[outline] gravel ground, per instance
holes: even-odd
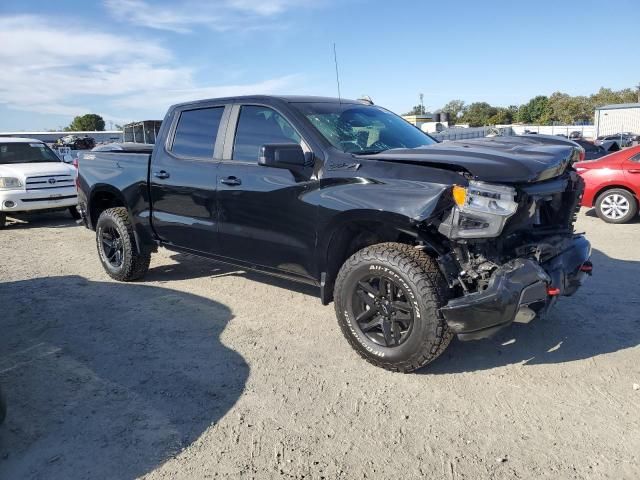
[[[93,233],[72,223],[65,213],[33,216],[0,232],[0,382],[10,405],[7,421],[0,429],[0,479],[203,478],[444,478],[448,479],[509,478],[640,478],[640,388],[640,320],[639,248],[640,222],[611,227],[583,210],[577,228],[586,231],[594,247],[595,276],[572,298],[564,298],[546,319],[512,327],[494,339],[468,343],[454,341],[442,358],[414,375],[393,374],[366,364],[350,349],[340,333],[331,306],[323,307],[312,289],[163,250],[154,256],[146,281],[119,285],[104,275],[95,250]]]

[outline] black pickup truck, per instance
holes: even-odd
[[[440,143],[389,111],[365,101],[312,97],[253,96],[205,100],[170,107],[154,146],[124,144],[83,154],[79,161],[79,209],[88,228],[95,229],[100,260],[109,276],[124,281],[141,278],[147,271],[152,253],[160,246],[222,261],[318,286],[322,303],[334,302],[338,321],[347,340],[366,361],[391,370],[409,372],[430,362],[443,352],[455,333],[462,340],[485,338],[514,322],[528,322],[545,311],[561,296],[571,296],[591,272],[590,243],[572,228],[584,185],[572,166],[585,152],[567,139],[539,137],[504,137]]]

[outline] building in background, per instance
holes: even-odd
[[[595,109],[595,137],[616,134],[622,132],[630,132],[637,135],[640,134],[640,103],[627,103],[623,104],[613,104],[600,107]]]
[[[423,131],[430,134],[435,133],[439,133],[449,128],[449,117],[447,112],[440,112],[431,114],[431,113],[408,115],[403,115],[402,118],[414,125]]]
[[[412,115],[402,115],[402,118],[421,129],[422,124],[432,122],[434,121],[433,114],[427,113],[426,114]]]

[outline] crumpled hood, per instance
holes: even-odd
[[[572,162],[577,145],[565,139],[532,138],[527,136],[510,136],[446,142],[413,149],[393,149],[377,154],[358,157],[364,159],[373,159],[394,162],[440,166],[455,169],[462,169],[468,172],[478,180],[501,183],[525,183],[545,180],[561,175]]]
[[[75,175],[75,168],[62,162],[34,162],[34,163],[0,164],[0,176],[5,177],[16,177],[23,181],[28,177],[33,176],[60,175]]]

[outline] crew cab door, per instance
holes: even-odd
[[[218,218],[216,208],[216,179],[218,160],[222,152],[222,141],[230,107],[214,104],[190,109],[186,107],[174,112],[171,126],[164,145],[157,145],[152,156],[149,175],[152,219],[151,223],[156,234],[166,245],[213,254],[218,253]]]
[[[258,160],[261,146],[267,144],[297,143],[309,152],[308,145],[283,114],[266,105],[235,104],[231,112],[225,147],[224,160],[219,164],[218,183],[219,236],[221,255],[263,269],[283,272],[299,277],[313,278],[318,208],[306,201],[307,195],[319,187],[319,182],[313,175],[313,168],[309,167],[297,172],[286,169],[259,165]]]

